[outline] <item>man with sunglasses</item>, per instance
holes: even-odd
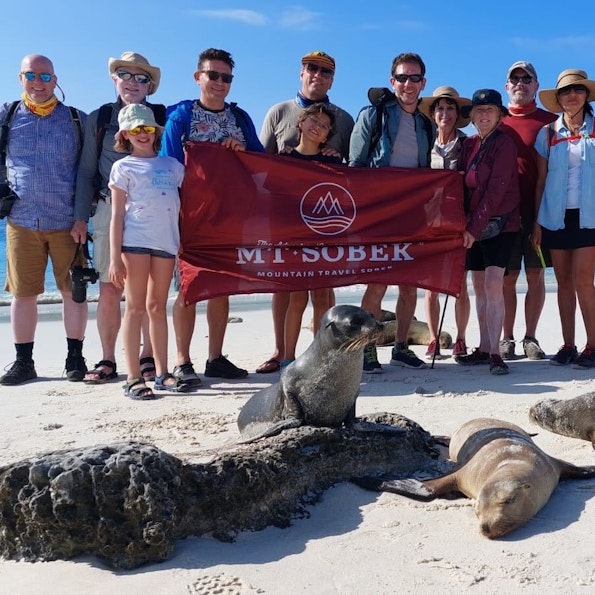
[[[516,143],[518,154],[517,160],[521,195],[521,227],[507,267],[508,273],[504,278],[503,288],[505,311],[503,327],[503,337],[500,343],[500,355],[505,360],[515,359],[515,344],[513,332],[517,306],[516,285],[523,262],[527,283],[527,290],[524,303],[525,317],[525,336],[522,342],[524,356],[535,361],[546,357],[536,338],[536,330],[545,300],[544,269],[538,255],[533,248],[530,237],[535,221],[535,195],[537,179],[537,154],[533,148],[537,134],[542,127],[556,120],[556,115],[537,107],[536,98],[539,84],[535,67],[528,61],[516,61],[508,70],[505,88],[509,96],[508,115],[503,118],[501,128],[512,136]],[[547,266],[551,266],[550,252],[543,248],[543,257]]]
[[[340,155],[343,160],[347,161],[349,156],[349,142],[354,123],[352,116],[347,112],[331,102],[328,95],[334,81],[335,69],[335,59],[323,51],[318,50],[309,53],[302,57],[300,75],[301,87],[294,98],[274,105],[267,112],[260,133],[260,139],[267,152],[273,154],[283,152],[288,148],[294,148],[299,142],[298,120],[304,109],[316,103],[324,103],[334,111],[336,133],[326,142],[324,151]],[[272,311],[275,340],[275,348],[272,356],[256,370],[260,373],[270,373],[278,371],[284,356],[284,323],[289,301],[289,293],[276,293],[272,299]]]
[[[93,235],[93,264],[99,275],[99,298],[97,306],[97,325],[102,351],[102,358],[84,378],[86,384],[99,384],[117,378],[115,347],[121,323],[121,306],[122,290],[114,286],[109,279],[110,252],[109,247],[109,231],[111,216],[110,192],[108,182],[113,163],[127,155],[114,149],[114,136],[118,131],[118,114],[125,105],[136,103],[145,104],[153,110],[159,124],[165,124],[165,105],[147,103],[146,97],[156,92],[160,82],[160,69],[152,65],[143,55],[126,50],[119,58],[109,58],[108,70],[115,87],[117,98],[113,103],[105,104],[90,114],[85,127],[85,139],[76,184],[75,207],[75,217],[81,228],[81,239],[86,239],[87,223],[90,218]],[[140,359],[146,380],[153,380],[155,371],[148,328],[148,316],[143,323],[143,344]],[[96,203],[96,210],[91,218],[94,199]]]
[[[235,104],[225,101],[231,89],[234,62],[230,53],[221,49],[210,48],[200,53],[194,79],[200,89],[200,97],[196,100],[185,100],[170,108],[162,142],[161,154],[174,157],[184,164],[184,141],[206,141],[218,143],[233,150],[242,151],[264,151],[256,133],[254,125],[249,115]],[[235,379],[245,377],[249,372],[236,366],[222,354],[229,313],[229,297],[223,296],[207,300],[208,355],[205,367],[205,377]],[[196,304],[186,305],[181,290],[173,306],[173,322],[176,340],[177,362],[173,372],[177,378],[195,387],[200,385],[201,381],[194,369],[190,355],[190,347],[195,326]]]
[[[63,319],[67,340],[66,378],[71,381],[80,381],[87,370],[82,350],[87,320],[87,303],[76,303],[73,299],[69,272],[76,252],[76,243],[83,229],[75,220],[73,196],[85,114],[60,102],[54,93],[58,83],[51,60],[43,55],[27,55],[22,59],[19,77],[23,90],[21,101],[0,105],[0,122],[5,122],[8,110],[13,111],[6,129],[8,135],[5,164],[8,183],[17,197],[9,214],[6,231],[7,275],[5,289],[12,294],[11,321],[17,360],[0,379],[1,385],[18,385],[37,378],[32,355],[37,321],[37,296],[43,293],[48,255],[51,260],[57,287],[61,294],[63,303]]]
[[[355,167],[406,167],[410,168],[429,167],[434,137],[433,125],[427,117],[418,110],[419,96],[426,83],[424,62],[417,53],[402,53],[394,58],[391,70],[390,84],[394,94],[379,105],[371,105],[363,108],[358,115],[351,137],[349,165]],[[407,338],[417,302],[417,288],[400,285],[396,307],[397,329],[390,364],[416,369],[426,368],[425,363],[408,348]],[[381,320],[381,303],[388,286],[381,284],[368,284],[362,300],[362,308],[372,313],[377,319]],[[364,371],[368,373],[382,373],[382,367],[377,358],[376,346],[370,343],[364,351]],[[382,110],[380,119],[377,110]],[[376,137],[378,123],[380,128]]]

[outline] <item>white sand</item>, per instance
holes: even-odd
[[[310,508],[311,518],[296,520],[290,528],[241,534],[235,543],[222,543],[208,536],[178,542],[172,559],[127,572],[113,572],[91,556],[47,563],[0,561],[0,594],[73,593],[179,594],[200,593],[332,594],[435,593],[595,593],[595,480],[562,482],[547,505],[524,527],[501,540],[491,541],[481,537],[470,500],[419,502],[388,494],[377,495],[344,482],[327,491],[321,502]],[[187,461],[199,460],[239,439],[235,421],[239,409],[253,392],[279,376],[252,374],[241,382],[209,382],[194,395],[170,396],[151,402],[134,402],[124,398],[120,382],[91,387],[61,378],[66,346],[60,321],[50,315],[39,322],[34,356],[40,380],[17,388],[0,387],[0,466],[50,451],[127,439],[143,439]],[[593,373],[524,360],[512,362],[510,376],[493,377],[486,368],[463,368],[449,359],[436,363],[435,369],[413,371],[384,366],[385,374],[363,378],[357,413],[394,411],[413,419],[434,434],[449,435],[463,422],[480,415],[502,418],[539,434],[534,439],[548,453],[578,464],[595,464],[595,453],[588,443],[551,434],[528,423],[529,405],[544,397],[570,398],[593,390]],[[233,362],[252,371],[272,352],[272,326],[268,309],[233,300],[232,314],[244,322],[229,325],[225,348]],[[552,355],[561,343],[555,294],[548,294],[538,335],[543,348]],[[205,316],[200,310],[192,352],[197,369],[202,373],[206,356]],[[90,319],[84,351],[90,364],[101,359],[95,321]],[[13,359],[12,340],[7,318],[0,316],[1,360],[4,365]],[[467,340],[471,346],[478,344],[477,328],[473,314]],[[452,299],[444,328],[454,333]],[[380,362],[390,361],[390,347],[380,348]],[[304,329],[299,345],[304,349],[311,337]],[[384,304],[387,309],[394,307],[394,293]],[[584,331],[578,331],[579,350],[584,344]],[[515,335],[521,339],[524,329],[520,323]],[[420,300],[416,316],[424,318]],[[173,334],[169,348],[173,366]],[[414,347],[420,356],[426,348]],[[521,295],[519,313],[524,309]]]

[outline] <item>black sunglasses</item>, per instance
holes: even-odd
[[[307,63],[306,66],[307,71],[312,74],[320,73],[324,78],[329,78],[334,75],[334,71],[331,69],[319,66],[311,63]]]
[[[223,83],[229,84],[233,81],[234,75],[226,73],[221,73],[217,71],[211,70],[202,70],[201,73],[206,73],[210,81],[217,81],[220,77]]]
[[[562,96],[570,94],[572,92],[579,94],[584,94],[588,93],[588,89],[582,85],[570,85],[563,88],[558,91],[558,95],[562,95]]]
[[[409,75],[405,74],[396,74],[398,75],[394,75],[394,79],[398,82],[401,83],[405,83],[409,80],[414,83],[419,83],[424,79],[423,75],[419,74],[413,74]]]
[[[517,83],[521,82],[524,84],[529,84],[533,81],[533,77],[529,75],[525,75],[523,76],[511,76],[509,77],[509,81],[514,85],[519,84]]]

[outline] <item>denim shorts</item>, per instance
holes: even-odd
[[[176,255],[169,253],[165,251],[155,249],[138,247],[132,247],[122,246],[121,251],[122,253],[135,254],[144,254],[160,258],[171,259],[175,259]]]

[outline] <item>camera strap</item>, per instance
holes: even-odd
[[[8,136],[11,124],[20,101],[14,101],[9,105],[0,129],[0,174],[4,174],[6,167],[6,150],[8,143]]]

